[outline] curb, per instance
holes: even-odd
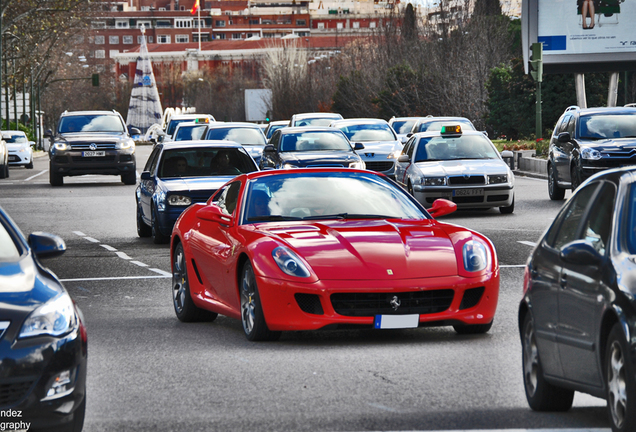
[[[513,174],[516,176],[526,177],[539,179],[546,180],[547,180],[547,175],[539,173],[534,172],[526,171],[513,170]]]

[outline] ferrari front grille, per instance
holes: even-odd
[[[314,294],[310,294],[296,293],[294,296],[299,306],[302,311],[310,314],[319,315],[323,315],[324,313],[320,300],[319,296]]]
[[[476,288],[472,288],[465,291],[459,308],[461,310],[467,309],[476,306],[479,302],[485,290],[485,287],[480,287]]]
[[[395,292],[375,293],[337,293],[331,295],[331,303],[336,313],[346,316],[373,316],[382,314],[389,315],[420,314],[430,314],[442,312],[449,308],[453,300],[454,290],[449,289],[423,291],[394,293]]]

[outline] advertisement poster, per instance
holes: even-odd
[[[636,52],[636,31],[633,26],[636,21],[636,0],[538,0],[538,41],[543,43],[543,52],[545,57],[553,54],[581,54],[604,53]]]

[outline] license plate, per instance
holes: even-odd
[[[478,189],[461,189],[453,190],[453,196],[482,196],[484,195],[484,191],[483,187]]]
[[[105,151],[84,151],[82,154],[83,157],[101,157],[105,156]]]
[[[374,328],[379,329],[390,329],[413,328],[417,328],[419,323],[419,314],[411,314],[407,315],[376,315],[374,322]]]
[[[11,162],[19,160],[17,156],[10,155],[8,158],[8,161]]]

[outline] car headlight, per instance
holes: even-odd
[[[165,205],[166,195],[165,191],[161,191],[156,195],[157,211],[165,211]]]
[[[286,247],[280,246],[272,250],[272,255],[276,263],[282,271],[288,275],[305,278],[310,276],[310,272],[297,255]]]
[[[598,150],[591,148],[584,147],[581,151],[581,156],[583,159],[594,160],[598,160],[602,158],[601,154]]]
[[[507,174],[504,174],[500,175],[488,175],[488,184],[505,183],[507,183],[508,179],[508,178]]]
[[[191,198],[186,196],[178,195],[170,195],[168,199],[168,204],[172,206],[189,206],[191,203]]]
[[[349,168],[358,169],[366,169],[366,164],[362,161],[359,161],[355,162],[350,162],[349,164]]]
[[[442,186],[446,185],[446,177],[424,177],[423,182],[424,186]]]
[[[132,140],[125,140],[117,142],[117,143],[115,147],[117,149],[125,149],[134,148],[134,141]]]
[[[21,147],[18,151],[18,152],[23,153],[28,151],[28,148],[26,147]]]
[[[490,255],[485,245],[477,240],[470,240],[464,244],[462,252],[463,256],[463,262],[465,270],[469,272],[475,272],[483,270],[490,265]]]
[[[387,159],[398,159],[401,154],[402,154],[402,150],[397,150],[393,152],[388,154],[387,157]]]
[[[55,297],[39,307],[30,314],[23,324],[18,337],[23,338],[45,335],[58,337],[71,331],[77,325],[77,319],[72,301],[70,297],[67,293],[62,293]]]
[[[54,144],[54,148],[57,150],[63,151],[67,149],[68,146],[67,145],[65,142],[57,142]]]
[[[284,170],[285,169],[293,169],[298,168],[298,167],[292,164],[286,163],[283,165]]]

